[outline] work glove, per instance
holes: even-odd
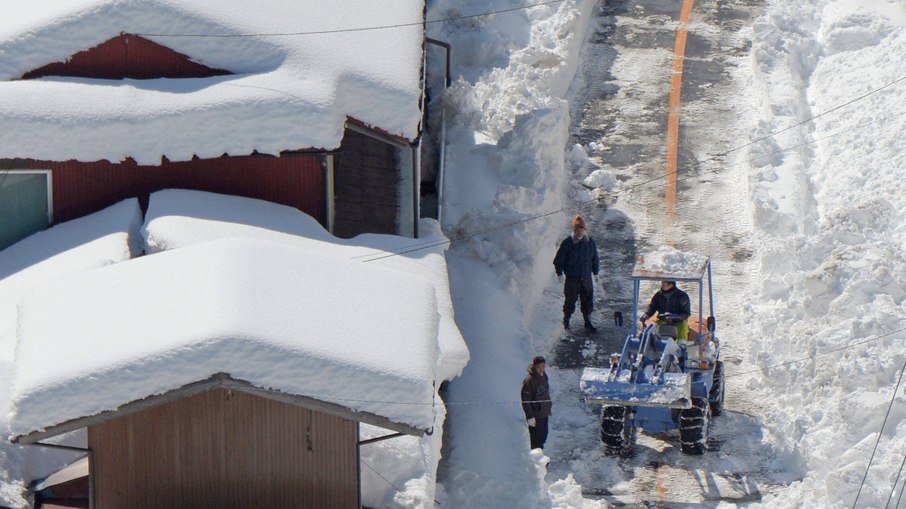
[[[528,419],[527,420],[528,426],[531,427],[535,427],[536,423],[536,419],[533,417]]]
[[[597,283],[599,282],[599,278],[598,274],[594,274],[593,276],[593,280],[596,284]]]
[[[644,314],[640,316],[639,321],[640,323],[644,325],[645,323],[650,317],[648,314]]]
[[[565,276],[562,274],[560,274],[556,277],[558,278],[558,282],[563,283],[565,279]]]

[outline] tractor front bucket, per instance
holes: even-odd
[[[692,401],[691,388],[691,376],[686,373],[664,373],[649,380],[641,381],[632,379],[630,370],[625,369],[618,372],[605,368],[585,367],[579,383],[587,402],[608,405],[640,406],[684,409],[691,408]]]

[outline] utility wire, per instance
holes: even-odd
[[[192,34],[138,33],[133,35],[145,37],[176,37],[199,38],[235,38],[258,37],[277,37],[332,34],[380,30],[453,22],[511,12],[530,9],[536,7],[561,3],[566,0],[549,0],[541,2],[503,9],[453,17],[404,23],[348,28],[297,32],[257,33],[215,34]]]
[[[886,413],[879,432],[877,440],[875,444],[867,466],[857,494],[853,502],[852,509],[855,509],[856,505],[866,481],[868,474],[880,441],[898,391],[903,378],[903,375],[906,370],[906,362],[904,362],[897,384],[894,390]]]
[[[753,145],[777,135],[808,123],[816,119],[866,98],[906,79],[906,75],[901,77],[878,88],[872,90],[862,95],[843,103],[829,109],[790,126],[753,140],[748,143],[717,154],[711,158],[720,157]]]
[[[404,492],[392,482],[390,481],[370,465],[363,459],[360,459],[361,463],[383,480],[389,485],[397,491],[398,493],[403,494]]]
[[[600,202],[600,198],[596,197],[592,199],[581,201],[568,207],[564,207],[556,210],[497,225],[481,230],[452,236],[446,239],[413,243],[406,246],[379,254],[361,255],[352,259],[358,259],[367,258],[362,262],[370,262],[441,246],[478,237],[497,231],[569,211],[579,210]],[[745,161],[751,163],[845,134],[882,122],[905,115],[905,112],[868,121],[849,128],[801,143],[776,150],[772,152],[755,156]],[[669,176],[678,174],[679,170],[657,176],[620,189],[610,194],[610,196],[618,196],[632,190],[663,180]],[[719,168],[711,170],[703,170],[701,165],[738,149],[731,149],[722,153],[703,160],[693,162],[704,174],[721,172],[724,168]],[[677,178],[678,182],[700,177],[700,175],[685,175]],[[790,129],[785,128],[777,133]]]
[[[787,366],[801,362],[815,359],[815,358],[850,349],[856,346],[876,341],[895,334],[906,331],[906,327],[887,333],[849,344],[845,346],[818,353],[805,357],[756,369],[745,371],[730,373],[725,375],[727,378],[762,372],[767,370],[771,370],[777,368]]]
[[[904,485],[903,490],[902,488],[899,495],[898,495],[896,504],[895,509],[899,508],[900,502],[902,498],[903,494],[903,491],[906,491],[906,483],[904,483]],[[906,461],[906,457],[904,457],[904,461]]]
[[[904,457],[900,467],[896,478],[892,486],[890,494],[885,505],[885,509],[888,508],[893,496],[895,492],[904,468],[906,465],[906,454],[904,454]],[[895,508],[899,505],[899,498],[898,496],[897,505]],[[900,495],[902,495],[902,489]],[[906,486],[903,487],[906,489]]]

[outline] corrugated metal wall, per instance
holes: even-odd
[[[174,188],[198,190],[260,199],[297,208],[325,224],[325,200],[324,169],[319,155],[287,155],[280,157],[262,156],[224,157],[213,159],[199,159],[183,162],[165,162],[159,166],[140,166],[130,161],[116,164],[104,161],[86,163],[75,161],[58,162],[29,160],[24,163],[28,169],[52,169],[54,223],[69,220],[97,211],[129,197],[138,197],[143,209],[147,208],[148,194],[163,189]]]
[[[342,238],[349,238],[362,233],[399,234],[400,192],[400,176],[398,148],[347,129],[342,144],[335,173],[336,189],[334,234]]]
[[[52,63],[27,73],[21,78],[30,79],[48,76],[63,76],[105,79],[116,79],[191,78],[233,74],[226,70],[211,68],[192,61],[187,56],[143,38],[134,35],[124,34],[91,48],[72,55],[67,61]]]
[[[241,508],[359,508],[358,491],[357,422],[242,393],[216,389],[88,428],[88,443],[93,452],[92,472],[95,489],[94,507],[98,509]]]

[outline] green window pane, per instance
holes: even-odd
[[[22,239],[47,227],[48,223],[48,205],[47,174],[42,173],[34,174],[27,174],[9,173],[0,175],[0,249],[4,249]]]

